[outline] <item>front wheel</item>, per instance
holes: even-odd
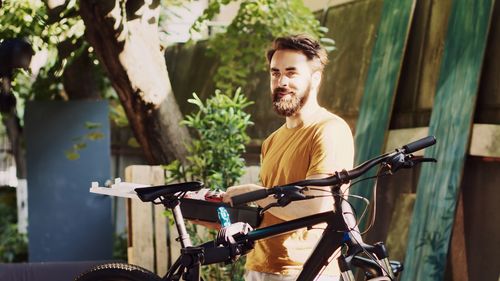
[[[111,263],[99,265],[84,273],[77,277],[74,281],[161,281],[161,278],[157,275],[150,271],[141,267],[129,264],[123,263]]]

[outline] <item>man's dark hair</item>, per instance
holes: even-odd
[[[280,37],[275,39],[271,47],[267,52],[267,59],[269,64],[273,56],[276,51],[281,50],[293,50],[302,52],[309,60],[317,60],[319,63],[316,69],[322,71],[328,62],[328,58],[327,53],[323,46],[316,40],[310,36],[302,34],[300,35],[293,35],[285,37]]]

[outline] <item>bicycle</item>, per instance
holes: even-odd
[[[411,168],[420,162],[437,162],[432,158],[414,157],[411,153],[436,144],[436,138],[429,136],[369,160],[349,171],[343,170],[327,178],[306,180],[247,193],[232,197],[233,205],[240,205],[273,196],[277,199],[276,203],[266,206],[262,211],[274,207],[285,206],[294,201],[311,199],[315,197],[306,195],[302,192],[314,186],[329,186],[337,209],[254,230],[245,223],[236,223],[221,229],[215,240],[193,247],[186,230],[180,206],[180,200],[188,191],[196,191],[204,187],[202,182],[191,182],[161,186],[134,189],[141,201],[162,204],[167,208],[172,210],[182,248],[181,255],[163,278],[147,270],[134,265],[118,263],[100,265],[79,276],[75,281],[91,281],[95,280],[108,281],[114,280],[135,281],[141,280],[164,281],[182,280],[195,281],[200,280],[200,266],[216,263],[230,263],[252,250],[255,241],[273,236],[323,223],[327,225],[320,240],[307,260],[297,278],[298,281],[311,281],[329,264],[329,259],[337,249],[344,249],[337,259],[343,281],[355,281],[352,266],[359,268],[364,272],[366,280],[394,280],[403,267],[401,263],[389,260],[386,246],[381,242],[370,245],[363,242],[360,233],[356,231],[357,224],[354,212],[346,198],[353,195],[342,195],[340,187],[359,177],[375,166],[380,165],[379,173],[375,177],[392,174],[403,168]]]

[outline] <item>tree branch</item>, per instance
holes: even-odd
[[[182,117],[174,96],[169,80],[164,57],[160,49],[158,31],[159,1],[150,1],[130,0],[126,2],[125,12],[121,2],[116,0],[81,0],[80,5],[80,13],[86,27],[86,38],[94,48],[99,58],[107,72],[113,86],[116,91],[125,110],[135,136],[141,146],[148,161],[152,164],[165,164],[176,158],[183,161],[187,153],[184,143],[190,138],[186,128],[179,126]]]

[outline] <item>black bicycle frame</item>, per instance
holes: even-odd
[[[234,235],[235,242],[243,244],[267,238],[323,223],[327,224],[320,240],[305,263],[297,281],[308,281],[314,279],[328,263],[335,250],[342,246],[345,241],[345,236],[354,226],[349,220],[346,214],[352,214],[350,205],[345,199],[340,196],[334,196],[335,206],[340,206],[334,211],[329,211],[285,222],[254,230],[245,235]],[[225,248],[213,247],[214,244],[212,240],[198,247],[192,247],[184,248],[181,256],[176,263],[165,276],[163,280],[169,280],[167,276],[173,276],[174,272],[181,266],[187,270],[189,278],[188,280],[197,280],[199,273],[199,266],[222,262],[229,259],[229,251],[225,251]],[[176,223],[181,237],[186,237],[184,223],[181,212],[175,216]],[[337,186],[332,187],[332,194],[339,194],[340,188]],[[185,245],[191,244],[187,236],[187,241],[182,239]],[[203,254],[206,257],[200,259]],[[178,204],[175,208],[179,208]]]
[[[282,234],[304,228],[310,227],[322,223],[328,223],[321,238],[305,263],[301,272],[298,277],[297,281],[308,281],[313,280],[320,273],[323,268],[328,265],[329,260],[336,250],[344,244],[344,235],[350,231],[345,218],[343,214],[350,213],[350,205],[344,199],[339,196],[335,196],[335,206],[341,206],[335,211],[331,211],[313,215],[281,223],[255,230],[248,233],[244,238],[253,241],[259,240]],[[334,186],[332,190],[334,194],[338,194],[339,188]],[[237,242],[242,239],[239,237],[235,237]]]

